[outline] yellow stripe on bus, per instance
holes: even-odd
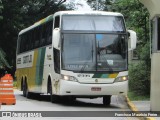
[[[110,73],[109,78],[116,78],[118,74],[116,73],[115,74],[111,74]]]

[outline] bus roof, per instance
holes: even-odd
[[[35,23],[29,27],[24,29],[19,32],[19,35],[25,33],[25,32],[30,30],[44,23],[53,19],[53,15],[49,15],[49,16]]]
[[[100,11],[58,11],[60,12],[56,12],[55,15],[66,15],[64,14],[68,15],[66,14],[71,15],[73,14],[74,16],[75,14],[80,15],[107,15],[120,16],[124,16],[120,13],[116,12],[112,12]]]
[[[19,35],[25,33],[25,32],[30,30],[42,24],[47,22],[48,21],[53,20],[53,16],[61,15],[59,16],[66,15],[103,15],[118,16],[124,16],[120,13],[116,12],[112,12],[98,11],[58,11],[60,12],[56,12],[55,14],[50,15],[47,17],[35,23],[29,27],[24,29],[19,32]]]

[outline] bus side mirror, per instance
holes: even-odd
[[[128,50],[131,51],[129,50],[134,50],[136,48],[137,38],[136,32],[132,30],[128,30],[128,35],[129,33],[128,38],[129,38],[128,41]]]
[[[60,48],[60,29],[59,28],[55,28],[53,31],[53,47],[59,50]]]

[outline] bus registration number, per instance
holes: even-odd
[[[101,91],[101,87],[93,87],[92,86],[91,91]]]

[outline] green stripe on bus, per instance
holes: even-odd
[[[45,54],[46,48],[40,48],[38,51],[38,55],[36,67],[36,85],[41,85],[42,84],[43,76],[44,64]]]
[[[101,75],[103,74],[93,74],[95,75],[91,78],[101,78]]]

